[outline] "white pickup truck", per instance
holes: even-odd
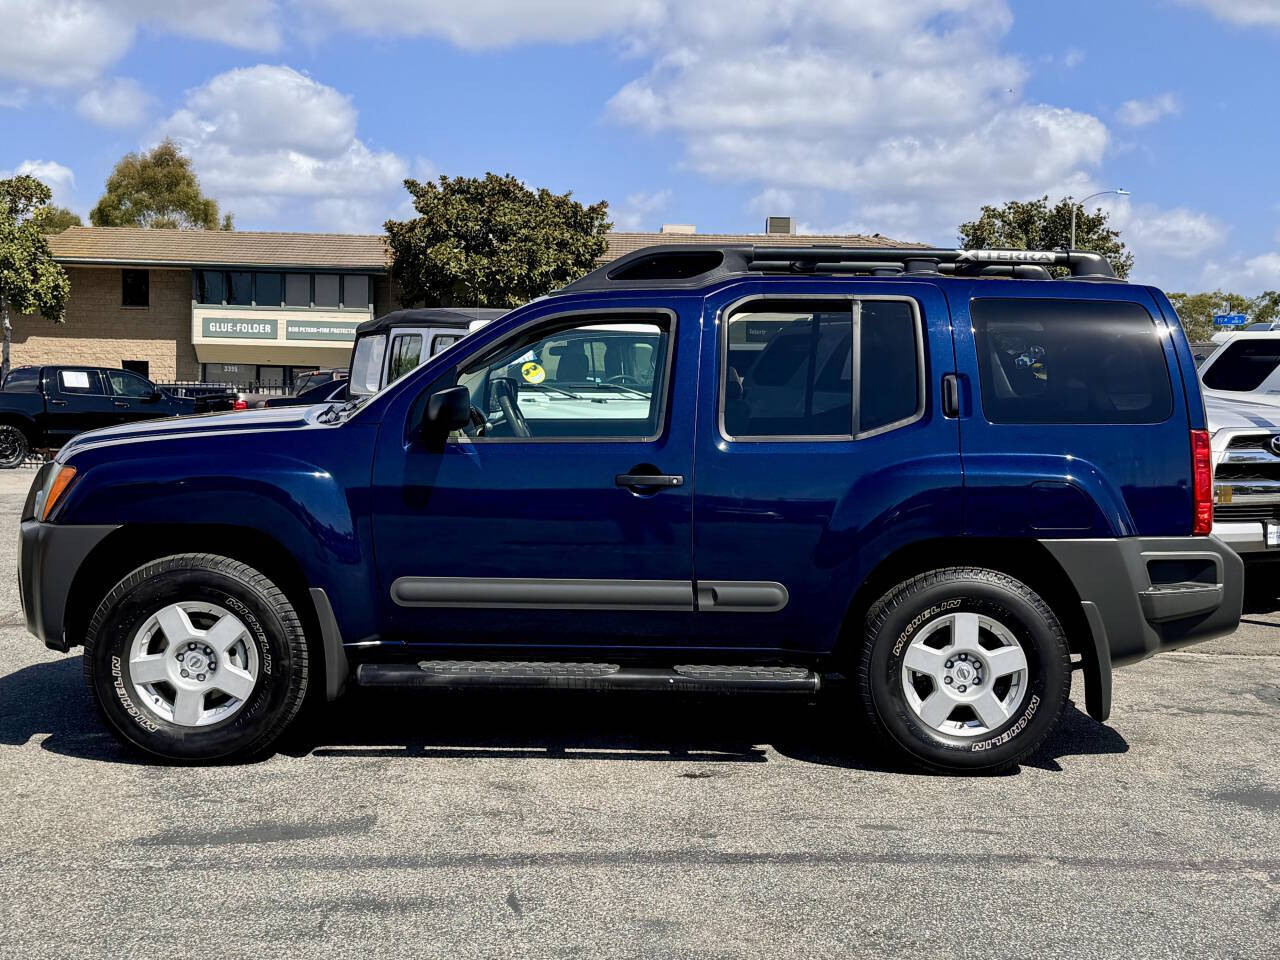
[[[1216,348],[1199,365],[1198,371],[1206,398],[1238,399],[1276,405],[1280,405],[1280,330],[1251,329],[1224,335],[1215,335]]]
[[[1204,398],[1214,464],[1214,515],[1213,534],[1228,544],[1248,563],[1280,558],[1280,408],[1275,401],[1265,402],[1235,393],[1224,396],[1205,389]],[[1280,347],[1280,340],[1272,340],[1275,346]]]

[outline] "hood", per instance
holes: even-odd
[[[1225,429],[1268,430],[1280,430],[1280,407],[1272,403],[1225,398],[1221,396],[1206,393],[1203,397],[1208,429],[1212,433]]]
[[[99,429],[79,434],[63,447],[58,456],[58,461],[65,461],[69,455],[88,449],[117,444],[129,444],[153,440],[183,438],[204,435],[242,432],[247,433],[304,428],[313,423],[307,412],[314,408],[302,407],[287,407],[233,412],[225,412],[157,419]]]

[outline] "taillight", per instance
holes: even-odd
[[[1193,535],[1207,535],[1211,532],[1213,521],[1213,497],[1212,464],[1210,436],[1207,430],[1191,430],[1191,437],[1193,476]]]
[[[248,409],[248,405],[246,401],[242,399],[236,399],[233,403],[233,411],[245,410]]]

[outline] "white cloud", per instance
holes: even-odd
[[[63,206],[71,206],[75,183],[74,172],[68,167],[55,161],[35,160],[25,160],[11,171],[0,171],[0,180],[18,175],[30,175],[49,186],[53,193],[53,203]]]
[[[1273,0],[1178,0],[1185,6],[1196,6],[1204,9],[1214,16],[1228,22],[1244,26],[1280,26],[1280,4]]]
[[[1076,67],[1086,59],[1086,53],[1078,48],[1071,48],[1063,55],[1063,64],[1069,69]]]
[[[1199,286],[1203,289],[1223,289],[1250,296],[1267,289],[1280,289],[1280,252],[1269,251],[1238,262],[1221,262],[1213,261],[1206,263]]]
[[[139,126],[145,122],[152,99],[137,81],[130,78],[118,78],[88,91],[77,101],[77,111],[83,117],[100,126],[111,128],[127,128]]]
[[[1206,213],[1182,207],[1163,209],[1147,204],[1133,204],[1125,200],[1110,204],[1110,225],[1121,231],[1122,238],[1140,260],[1156,259],[1189,260],[1200,258],[1226,241],[1228,230],[1226,225]]]
[[[73,89],[91,84],[127,53],[140,27],[218,42],[249,50],[275,50],[282,44],[277,0],[36,0],[0,0],[0,80],[23,86]],[[13,100],[14,92],[4,95]]]
[[[656,229],[659,225],[653,222],[656,215],[668,207],[672,196],[670,189],[661,189],[653,192],[638,192],[628,195],[623,202],[615,207],[611,206],[611,216],[615,225],[615,229],[631,231]]]
[[[1166,92],[1146,99],[1130,99],[1121,104],[1117,111],[1117,117],[1121,123],[1132,127],[1146,126],[1168,116],[1176,115],[1182,110],[1178,99],[1173,93]]]
[[[156,135],[173,137],[191,157],[204,189],[247,226],[246,219],[283,220],[293,225],[335,230],[377,229],[397,199],[396,192],[409,167],[396,153],[373,150],[356,135],[357,113],[348,96],[286,66],[257,65],[220,74],[201,87],[188,91],[183,106],[160,125]]]

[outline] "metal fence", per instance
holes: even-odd
[[[276,396],[291,395],[291,389],[283,383],[246,383],[191,381],[176,381],[165,383],[156,383],[157,387],[176,396],[191,398],[196,398],[213,395],[220,395],[230,392],[245,394]]]

